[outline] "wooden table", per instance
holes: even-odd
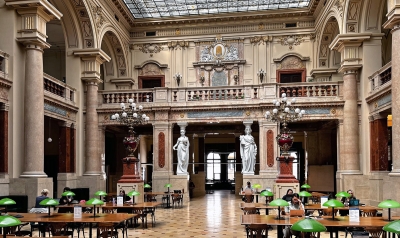
[[[105,208],[112,208],[116,209],[119,208],[123,208],[132,209],[132,211],[138,208],[143,208],[142,212],[150,213],[152,217],[152,226],[154,227],[156,221],[155,220],[155,211],[156,207],[162,204],[161,202],[144,202],[144,203],[128,204],[124,203],[126,204],[119,205],[110,203],[106,203],[103,205],[102,205],[98,207]],[[144,215],[144,213],[140,214],[138,215]]]
[[[382,227],[389,223],[389,221],[385,220],[381,217],[360,217],[360,222],[350,222],[348,216],[339,217],[335,217],[335,221],[330,217],[325,216],[316,220],[325,226],[330,228],[330,237],[333,238],[334,232],[338,238],[338,227]],[[283,238],[283,227],[287,225],[291,225],[300,220],[305,218],[297,217],[290,217],[284,215],[285,219],[279,220],[276,219],[277,215],[241,215],[241,225],[260,224],[274,225],[278,227],[277,234],[278,238]]]
[[[95,223],[103,222],[116,223],[120,223],[138,216],[138,214],[127,214],[123,213],[107,214],[96,214],[96,217],[93,217],[93,214],[87,213],[82,213],[82,218],[74,218],[74,213],[54,213],[50,215],[43,213],[17,213],[24,217],[18,218],[21,222],[29,222],[48,223],[55,222],[78,223],[89,223],[89,238],[92,238],[92,224]]]

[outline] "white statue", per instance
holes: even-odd
[[[188,137],[185,136],[185,130],[181,128],[180,132],[181,136],[178,138],[177,143],[173,146],[173,150],[177,150],[178,163],[177,168],[177,174],[187,174],[187,171],[189,159],[189,142]]]
[[[254,173],[256,160],[257,151],[257,147],[254,138],[251,134],[252,130],[251,130],[250,126],[246,126],[245,131],[245,135],[241,135],[240,138],[240,151],[242,162],[242,173]]]

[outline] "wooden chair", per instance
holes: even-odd
[[[364,227],[365,231],[367,231],[369,233],[369,237],[374,238],[380,238],[382,235],[383,233],[383,237],[386,237],[384,232],[382,228],[380,227]]]
[[[377,209],[362,209],[361,214],[361,216],[368,217],[376,217],[377,215],[377,211],[378,213]]]
[[[268,225],[264,224],[250,224],[247,228],[247,236],[251,238],[267,238],[268,236]]]
[[[172,196],[172,204],[175,208],[175,206],[180,206],[178,205],[182,206],[183,195],[179,193],[174,193],[170,196]]]
[[[133,209],[133,213],[138,214],[140,215],[137,217],[135,217],[135,221],[138,221],[136,220],[141,219],[142,223],[142,228],[145,229],[143,228],[147,227],[147,213],[143,207],[142,208],[138,207]]]
[[[21,231],[21,227],[25,225],[23,225],[22,224],[18,226],[6,227],[3,228],[6,235],[15,236],[32,236],[30,231],[25,230]]]
[[[107,237],[113,238],[117,238],[118,236],[118,232],[115,230],[114,225],[113,223],[107,223],[101,222],[103,223],[98,223],[97,230],[97,237],[100,238],[109,238]]]
[[[255,214],[259,214],[258,209],[254,207],[244,207],[243,209],[244,215]]]
[[[244,202],[247,203],[252,203],[254,200],[254,195],[249,194],[245,194],[247,195],[244,195]]]
[[[102,209],[102,213],[111,214],[115,213],[114,212],[114,208],[110,208],[104,207]]]
[[[49,233],[53,236],[72,236],[73,238],[73,231],[68,231],[67,227],[68,229],[67,223],[63,222],[51,222],[53,223],[49,223],[48,230],[49,228]]]

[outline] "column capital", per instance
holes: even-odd
[[[387,7],[388,11],[387,15],[386,15],[388,19],[383,25],[384,28],[387,29],[391,29],[395,30],[399,29],[400,23],[400,0],[390,0],[392,1],[387,1]]]
[[[100,72],[100,65],[104,63],[105,62],[109,62],[111,59],[103,50],[99,49],[95,48],[97,49],[88,49],[76,50],[72,53],[76,56],[79,56],[83,62],[82,67],[82,75],[81,79],[89,84],[97,85],[97,84],[103,82],[100,78],[101,73]]]
[[[338,72],[343,73],[343,75],[356,74],[357,74],[358,70],[363,67],[361,66],[363,65],[342,65],[338,70]]]
[[[47,37],[46,32],[46,23],[53,19],[58,19],[58,20],[62,17],[62,13],[57,10],[51,3],[45,0],[5,0],[7,6],[14,7],[21,16],[22,20],[22,24],[20,24],[20,27],[17,32],[17,41],[25,45],[35,45],[39,46],[43,48],[49,48],[50,46],[46,41]]]

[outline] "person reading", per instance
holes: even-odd
[[[282,215],[295,216],[304,216],[305,210],[303,205],[297,193],[294,193],[290,202],[289,201],[289,206],[285,207],[285,209],[282,213],[284,214]],[[286,226],[284,230],[283,229],[284,237],[285,238],[290,238],[291,236],[292,235],[296,235],[294,236],[298,237],[300,236],[300,232],[291,230],[291,226]]]

